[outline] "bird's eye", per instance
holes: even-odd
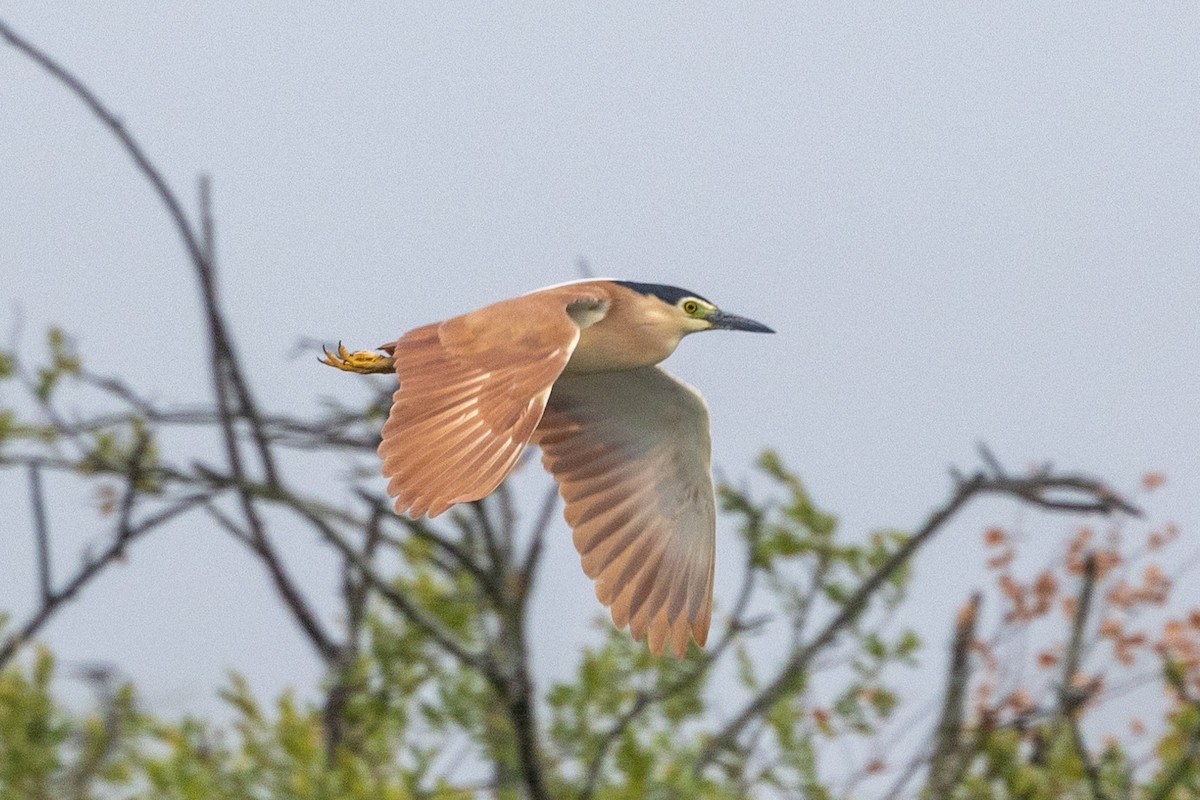
[[[697,313],[700,307],[698,303],[694,300],[687,300],[683,302],[682,307],[686,314],[693,315]]]

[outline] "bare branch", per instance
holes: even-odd
[[[308,602],[290,577],[268,536],[255,504],[255,496],[246,480],[235,434],[223,372],[223,358],[217,354],[218,346],[214,344],[213,374],[226,452],[240,502],[242,513],[246,520],[251,546],[267,568],[277,591],[314,648],[327,664],[337,659],[339,649],[324,629]]]
[[[1005,471],[999,461],[984,442],[977,442],[976,449],[985,466],[990,472],[992,477],[1004,477]]]
[[[492,522],[485,499],[479,499],[469,504],[479,527],[490,562],[492,569],[498,571],[503,569],[506,563],[506,554],[505,549]]]
[[[494,678],[498,673],[481,653],[474,652],[461,642],[435,618],[380,576],[366,558],[308,504],[281,489],[278,499],[293,509],[317,528],[325,540],[336,548],[347,562],[353,566],[367,583],[395,608],[412,624],[423,632],[450,654],[466,665],[477,669],[486,676]]]
[[[974,639],[981,597],[977,591],[959,613],[953,642],[944,701],[940,720],[937,727],[937,742],[930,761],[928,782],[922,795],[931,798],[948,797],[960,780],[969,762],[969,752],[964,752],[962,738],[965,693],[970,679],[970,649]]]
[[[230,388],[236,394],[240,412],[249,419],[268,486],[277,487],[279,483],[273,457],[252,397],[242,378],[218,302],[214,262],[212,255],[214,233],[210,207],[210,186],[207,178],[201,178],[200,191],[205,246],[202,254],[193,257],[193,263],[200,285],[209,328],[210,357],[213,382],[228,463],[238,486],[242,513],[246,520],[254,550],[266,566],[277,591],[314,648],[328,665],[337,659],[340,649],[326,631],[306,599],[285,568],[267,533],[266,528],[255,506],[254,496],[245,488],[245,472],[235,430],[233,404],[230,396]]]
[[[148,159],[139,145],[122,123],[99,99],[96,95],[75,76],[47,54],[20,36],[5,23],[0,20],[0,34],[10,45],[27,56],[65,86],[112,132],[138,169],[150,183],[169,214],[182,240],[190,258],[197,263],[205,261],[200,242],[192,230],[180,203],[159,172]]]
[[[151,403],[137,394],[134,390],[122,381],[116,378],[98,375],[86,369],[81,367],[75,376],[79,381],[117,397],[128,404],[139,413],[152,420],[155,412]],[[98,427],[105,427],[111,424],[123,423],[128,421],[128,416],[120,415],[102,422]]]
[[[1105,515],[1120,513],[1140,518],[1142,514],[1140,509],[1126,501],[1099,481],[1081,476],[1066,475],[1062,476],[1037,475],[1026,478],[1003,476],[992,477],[979,491],[988,493],[1009,495],[1046,510]],[[1085,500],[1057,499],[1052,494],[1056,492],[1067,492],[1090,499]]]
[[[1076,753],[1083,767],[1091,793],[1096,800],[1109,800],[1103,788],[1098,768],[1090,755],[1078,721],[1080,711],[1095,691],[1095,685],[1079,685],[1082,676],[1079,672],[1082,656],[1084,636],[1096,585],[1097,565],[1094,553],[1089,553],[1084,560],[1081,586],[1076,606],[1069,643],[1064,658],[1058,693],[1058,714],[1069,730]]]
[[[343,589],[347,615],[347,650],[356,651],[369,593],[367,583],[349,563],[344,563],[344,584]],[[371,563],[383,538],[382,524],[384,517],[388,512],[381,504],[373,503],[370,507],[370,516],[366,526],[366,535],[362,550],[363,561]]]
[[[1084,634],[1089,616],[1097,578],[1097,563],[1094,553],[1087,553],[1083,563],[1082,580],[1074,614],[1069,642],[1063,661],[1063,665],[1058,692],[1059,713],[1065,716],[1073,716],[1088,698],[1090,693],[1077,686],[1078,672],[1082,657]]]
[[[216,504],[210,501],[204,504],[204,510],[218,525],[229,533],[234,539],[252,550],[254,549],[254,538],[236,522],[222,511]]]
[[[495,577],[464,548],[442,535],[437,533],[428,525],[419,520],[409,520],[405,518],[400,521],[412,535],[433,545],[450,556],[454,563],[469,573],[480,585],[487,594],[498,602],[502,599],[502,588],[496,581]]]
[[[201,226],[201,238],[204,255],[204,262],[214,268],[216,263],[215,228],[212,211],[211,190],[211,178],[207,175],[201,175],[199,182],[199,203]]]
[[[328,663],[337,659],[339,648],[327,633],[306,599],[285,569],[280,557],[266,536],[261,524],[254,512],[255,522],[251,523],[252,547],[266,566],[274,584],[285,604],[320,656]],[[243,500],[244,509],[251,507],[251,501]]]
[[[44,605],[53,598],[50,546],[50,541],[41,476],[40,466],[34,462],[28,466],[35,535],[38,553],[38,566],[41,601]]]
[[[323,730],[327,762],[333,764],[338,748],[347,745],[353,747],[355,743],[347,741],[347,721],[345,715],[346,706],[358,687],[351,682],[355,672],[355,663],[360,651],[360,635],[370,588],[365,580],[349,562],[343,561],[343,598],[346,609],[346,636],[334,678],[326,694],[322,712]],[[371,502],[362,554],[364,561],[371,564],[382,538],[382,520],[387,511],[383,504]]]
[[[269,485],[278,485],[279,481],[273,454],[269,446],[259,411],[244,377],[219,304],[213,238],[215,234],[211,210],[211,183],[206,175],[200,179],[200,201],[205,247],[205,258],[193,259],[193,266],[198,278],[209,331],[210,348],[215,387],[218,393],[218,406],[224,408],[223,416],[228,417],[232,412],[232,404],[221,396],[231,389],[236,396],[238,412],[248,419],[258,455]],[[230,432],[227,436],[236,451],[236,441]],[[240,473],[240,465],[235,468],[235,473]]]
[[[231,386],[237,398],[240,413],[249,419],[261,462],[270,485],[278,485],[278,476],[257,409],[240,369],[217,302],[209,180],[202,178],[200,186],[202,236],[198,236],[183,210],[181,203],[124,125],[80,80],[47,55],[0,22],[0,35],[11,45],[29,57],[66,86],[111,130],[138,168],[149,181],[167,210],[185,246],[199,281],[208,323],[214,388],[231,471],[240,484],[245,476],[233,423],[233,413],[228,391]],[[242,509],[256,544],[256,550],[266,564],[277,589],[316,649],[326,661],[336,657],[337,650],[303,597],[286,572],[269,541],[251,495],[241,491]]]

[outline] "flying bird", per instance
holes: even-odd
[[[759,322],[724,312],[700,295],[673,286],[604,279],[588,279],[544,288],[414,330],[374,351],[325,353],[324,363],[356,373],[396,373],[399,382],[378,450],[396,512],[414,518],[438,515],[454,505],[490,495],[511,470],[528,442],[541,447],[543,465],[556,478],[582,565],[618,628],[628,625],[636,641],[646,636],[652,653],[659,654],[668,640],[676,657],[682,657],[691,638],[703,647],[711,621],[715,540],[715,501],[711,475],[708,413],[701,394],[655,365],[669,356],[685,335],[705,330],[774,331]]]

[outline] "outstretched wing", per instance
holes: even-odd
[[[493,491],[510,471],[541,418],[552,385],[559,376],[578,342],[580,331],[576,318],[591,322],[603,316],[607,303],[601,294],[566,287],[513,298],[446,321],[418,328],[383,348],[393,353],[399,383],[378,450],[397,513],[436,516],[454,504],[479,499]]]
[[[610,610],[618,628],[628,623],[635,640],[649,634],[649,648],[657,655],[668,638],[677,657],[685,653],[690,635],[701,647],[706,640],[711,618],[715,537],[715,501],[711,477],[708,415],[703,399],[696,391],[655,366],[624,371],[587,374],[565,374],[555,383],[545,414],[533,437],[543,450],[543,463],[557,480],[585,573],[595,581],[596,595]]]

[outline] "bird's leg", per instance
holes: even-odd
[[[321,363],[335,367],[341,370],[363,374],[378,373],[394,373],[394,357],[367,350],[350,352],[339,342],[337,352],[331,352],[323,346],[324,358],[320,359]]]

